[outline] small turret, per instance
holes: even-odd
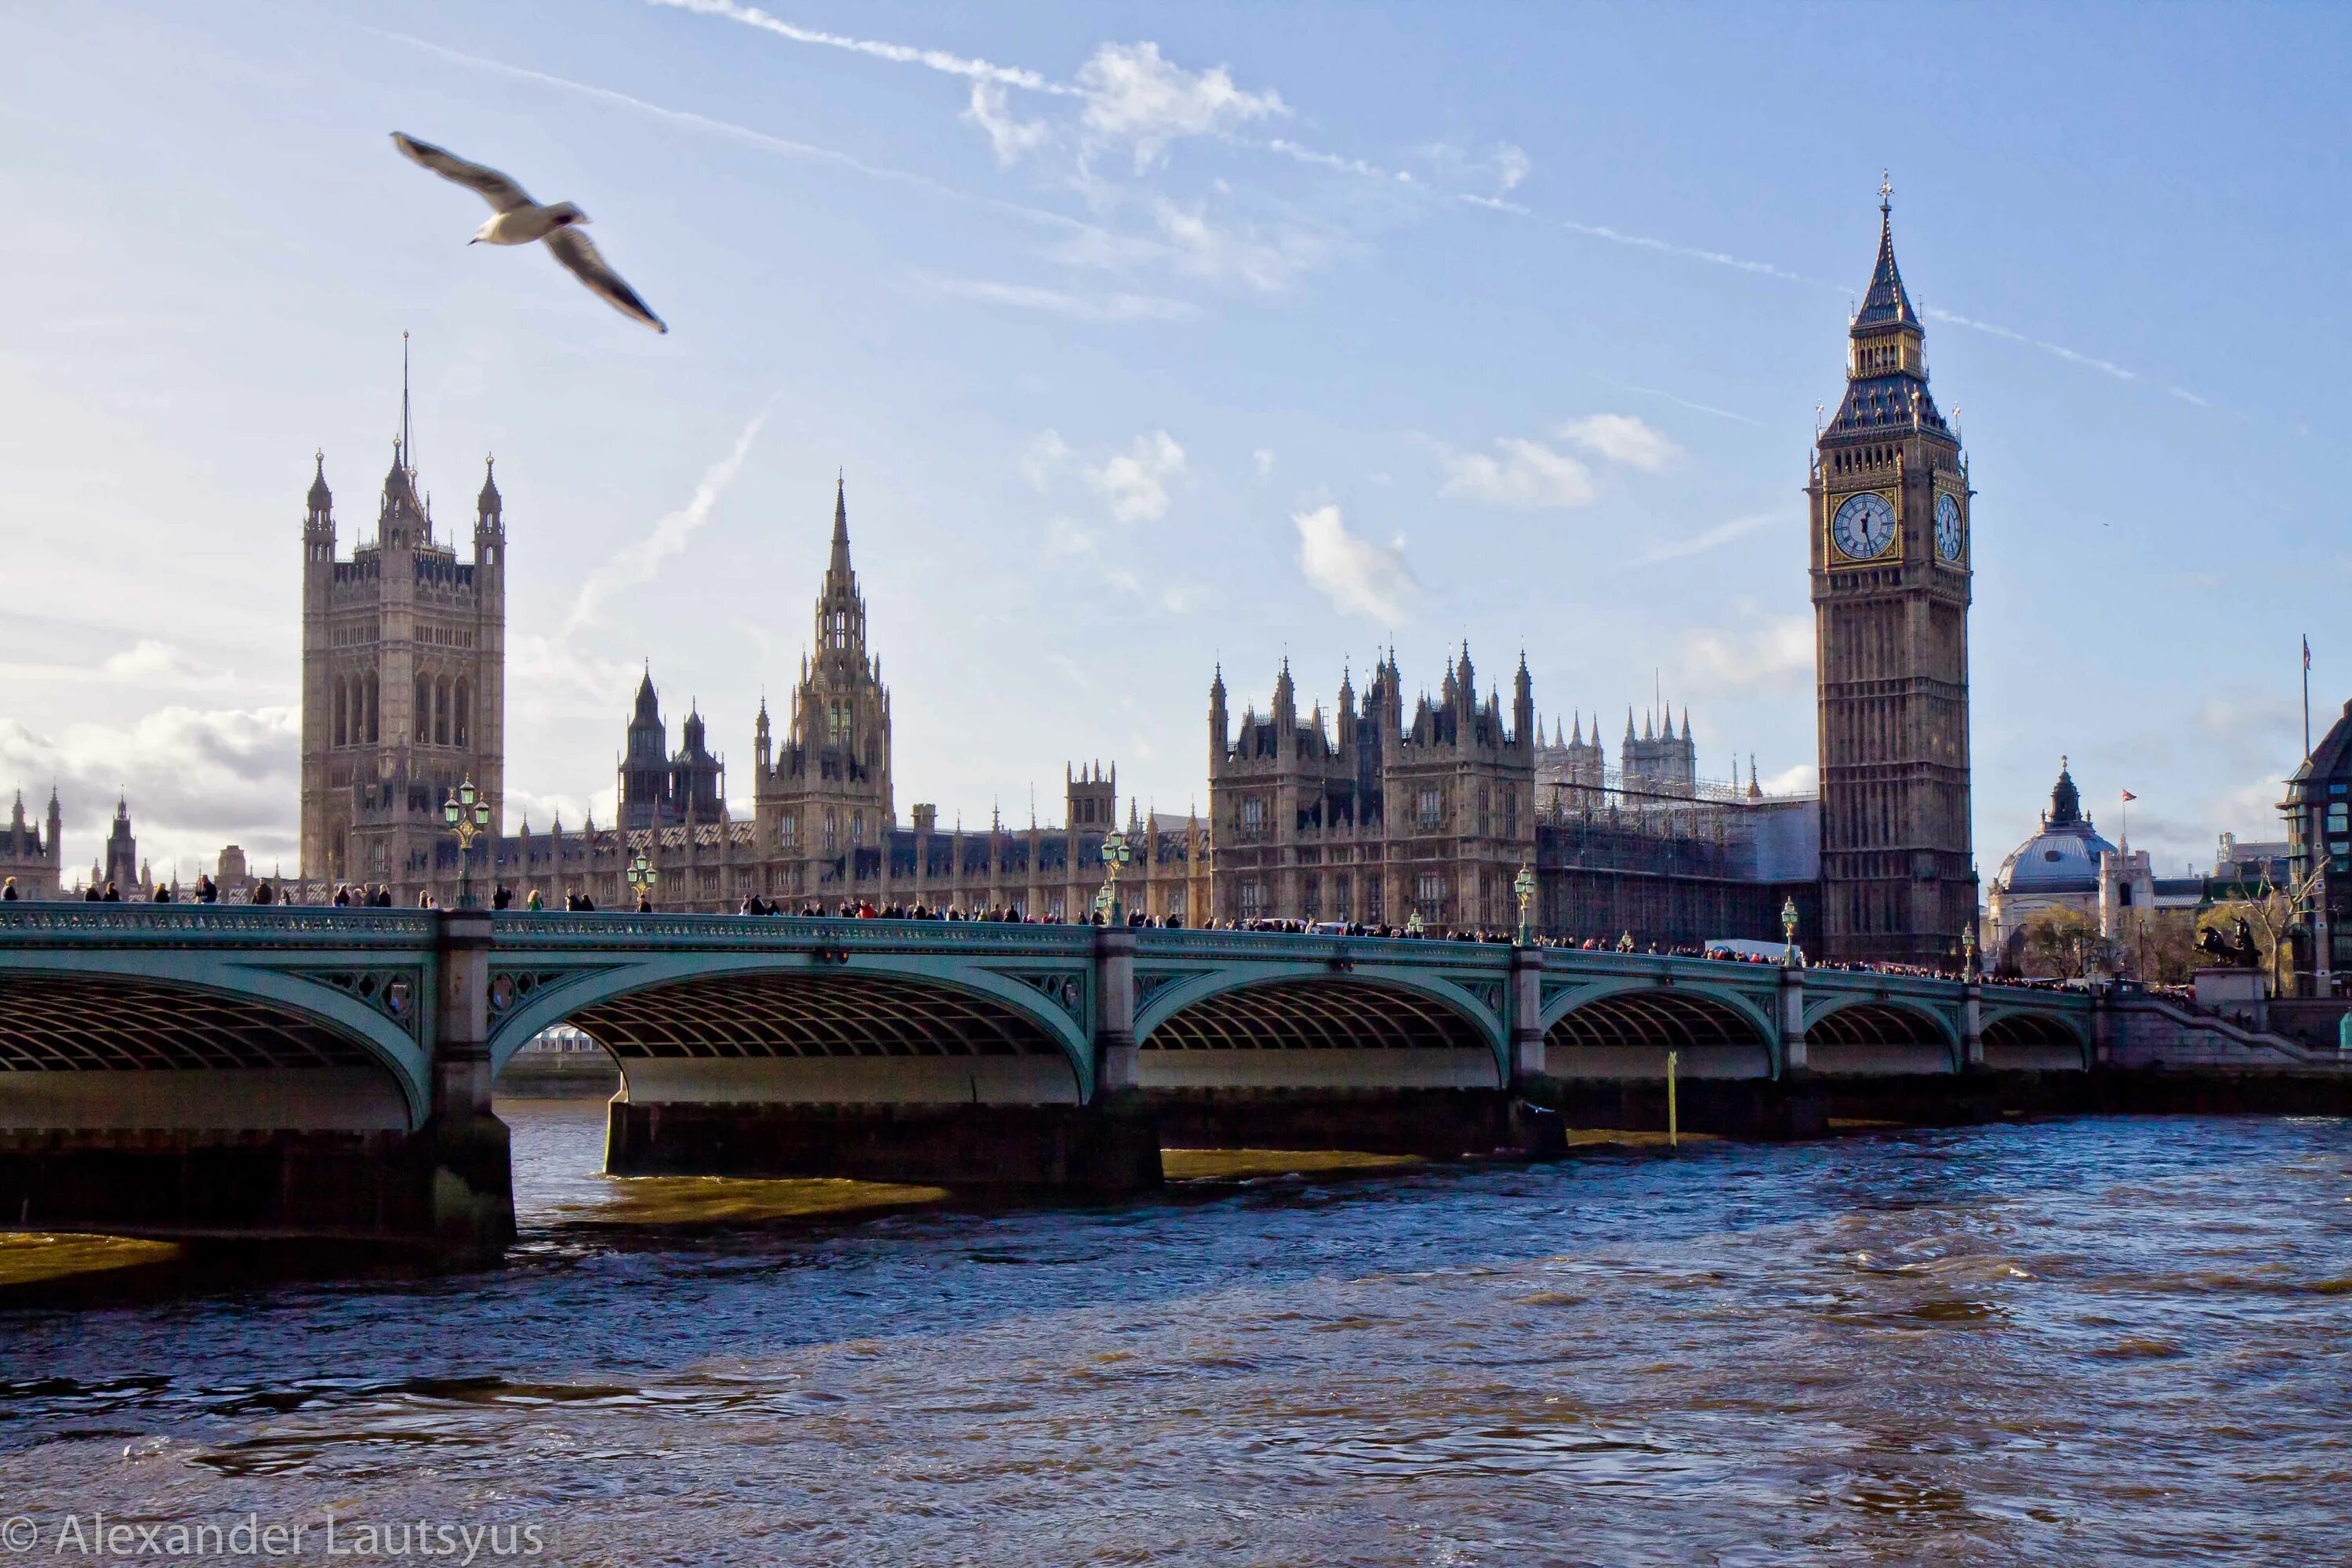
[[[1213,772],[1225,762],[1231,748],[1231,734],[1227,708],[1227,689],[1222,677],[1221,660],[1216,666],[1210,692],[1209,735],[1211,745],[1210,762]]]
[[[332,498],[331,489],[323,476],[323,448],[314,452],[316,470],[306,499],[309,520],[313,525],[331,526]]]

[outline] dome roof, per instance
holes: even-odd
[[[2042,815],[2042,830],[2006,857],[1993,883],[2002,892],[2089,892],[2096,889],[2100,855],[2116,850],[2116,846],[2097,834],[2090,818],[2081,812],[2079,793],[2062,757],[2061,773],[2052,793],[2052,808]]]

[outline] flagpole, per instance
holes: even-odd
[[[2302,637],[2302,693],[2304,738],[2306,763],[2311,755],[2309,699],[2309,679],[2311,664],[2311,654],[2307,633]]]

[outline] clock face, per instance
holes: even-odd
[[[1946,562],[1957,563],[1961,557],[1964,540],[1961,508],[1954,496],[1948,493],[1938,496],[1935,515],[1935,539],[1938,555]]]
[[[1864,491],[1851,496],[1840,506],[1832,520],[1832,533],[1837,547],[1845,557],[1858,561],[1874,560],[1892,547],[1896,527],[1895,512],[1887,500],[1877,492]]]

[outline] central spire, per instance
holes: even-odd
[[[1895,256],[1891,234],[1891,183],[1883,179],[1881,188],[1882,233],[1872,279],[1861,308],[1853,321],[1853,335],[1860,338],[1868,331],[1904,327],[1917,331],[1921,324],[1904,287]]]
[[[411,419],[409,333],[403,331],[403,378],[401,431],[401,447],[405,464],[413,480],[415,470]]]
[[[837,473],[835,507],[828,563],[816,607],[818,649],[845,649],[862,659],[865,652],[864,608],[851,562],[845,509],[845,479]]]
[[[845,477],[837,470],[836,499],[828,569],[828,589],[832,584],[830,579],[837,576],[854,584],[854,578],[851,570],[845,511]]]

